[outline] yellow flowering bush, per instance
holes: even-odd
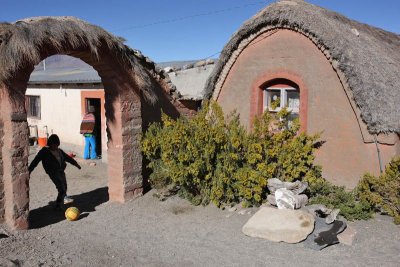
[[[321,167],[313,165],[315,145],[318,135],[308,136],[304,133],[298,133],[300,125],[297,119],[288,127],[285,119],[290,113],[284,107],[277,114],[265,113],[259,118],[254,118],[253,130],[249,133],[241,126],[238,116],[235,112],[225,117],[221,108],[215,101],[204,103],[202,110],[194,117],[190,119],[180,118],[175,121],[163,114],[161,123],[153,123],[141,139],[141,149],[150,162],[148,167],[152,169],[150,181],[154,187],[162,187],[168,184],[174,184],[180,187],[180,195],[188,199],[195,204],[207,204],[211,201],[218,206],[243,201],[245,205],[258,205],[265,201],[268,193],[267,185],[268,179],[275,177],[285,181],[301,180],[305,179],[311,181],[321,179]],[[271,131],[271,126],[274,122],[279,131]]]
[[[179,186],[179,194],[196,205],[205,205],[211,202],[220,207],[228,204],[242,202],[245,206],[258,205],[266,201],[268,193],[267,180],[275,177],[288,182],[299,180],[307,181],[309,185],[307,192],[310,198],[310,204],[319,203],[331,208],[340,208],[340,214],[349,220],[371,218],[373,209],[382,210],[394,217],[396,223],[400,223],[400,158],[391,162],[386,169],[386,173],[378,178],[370,174],[365,174],[358,187],[349,193],[342,187],[333,185],[321,177],[321,166],[314,166],[314,153],[318,146],[318,134],[310,136],[303,132],[299,133],[300,124],[296,119],[288,126],[286,119],[290,113],[285,107],[276,114],[265,112],[260,118],[254,117],[252,131],[248,132],[241,126],[238,115],[234,112],[225,118],[221,108],[215,101],[204,103],[202,110],[194,117],[190,119],[181,118],[174,120],[163,114],[161,123],[152,123],[141,139],[141,149],[149,162],[148,166],[151,170],[150,181],[153,187],[161,188],[171,184]],[[273,105],[280,104],[278,99]]]

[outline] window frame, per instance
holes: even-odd
[[[25,98],[26,107],[25,105],[27,116],[28,118],[37,119],[41,120],[41,96],[39,95],[26,95]],[[39,106],[38,109],[38,116],[34,115],[31,114],[31,108],[30,110],[31,104],[31,98],[34,97],[38,99]]]
[[[263,90],[263,112],[265,112],[268,108],[268,111],[273,112],[278,112],[286,105],[287,93],[289,91],[298,91],[299,93],[299,102],[300,100],[300,92],[299,88],[298,88],[286,86],[284,87],[268,87]],[[280,91],[280,104],[276,109],[272,109],[272,108],[268,106],[268,92],[272,92],[270,91]],[[287,110],[291,111],[292,113],[299,114],[300,112],[300,106],[299,104],[299,108],[289,108],[288,106]]]

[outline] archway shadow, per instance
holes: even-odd
[[[108,191],[108,187],[102,187],[89,192],[87,192],[77,195],[72,196],[74,203],[65,206],[65,208],[72,206],[77,207],[80,211],[82,215],[81,215],[80,219],[87,217],[89,212],[92,212],[96,210],[95,207],[109,200]],[[49,225],[54,224],[66,219],[64,214],[65,210],[57,211],[54,208],[54,202],[51,202],[47,205],[30,211],[29,216],[29,221],[30,229],[36,229],[44,227]]]

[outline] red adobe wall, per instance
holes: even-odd
[[[5,219],[5,197],[4,184],[3,179],[1,179],[3,176],[3,162],[2,149],[0,149],[0,223],[3,223]],[[3,124],[0,120],[0,136],[3,136],[4,134],[3,128]],[[3,139],[0,139],[0,147],[3,147]]]
[[[290,30],[282,29],[271,35],[267,33],[262,34],[252,41],[241,53],[237,58],[227,76],[217,100],[227,114],[235,108],[240,114],[240,118],[243,124],[249,127],[254,114],[260,114],[262,110],[261,86],[272,79],[279,78],[285,78],[296,83],[300,89],[300,120],[309,135],[322,131],[321,140],[326,141],[316,154],[316,164],[323,165],[323,176],[334,183],[351,187],[356,186],[359,179],[366,170],[379,175],[379,163],[375,143],[364,143],[356,116],[337,74],[322,52],[304,35]],[[400,140],[396,134],[394,141],[395,145],[379,145],[383,165],[387,164],[392,157],[399,155]]]
[[[2,170],[1,174],[0,195],[0,221],[6,221],[13,229],[24,229],[28,228],[29,201],[29,184],[28,161],[28,127],[26,119],[24,100],[24,94],[27,81],[23,77],[17,76],[12,84],[12,90],[0,85],[0,119],[2,122],[1,136],[2,141],[0,150],[2,155],[1,160]]]

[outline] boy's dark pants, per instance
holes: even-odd
[[[55,185],[58,191],[58,195],[56,200],[56,204],[60,206],[63,202],[63,200],[66,195],[67,190],[67,186],[66,177],[64,171],[60,170],[59,170],[55,172],[50,174],[49,172],[49,176],[50,178]]]

